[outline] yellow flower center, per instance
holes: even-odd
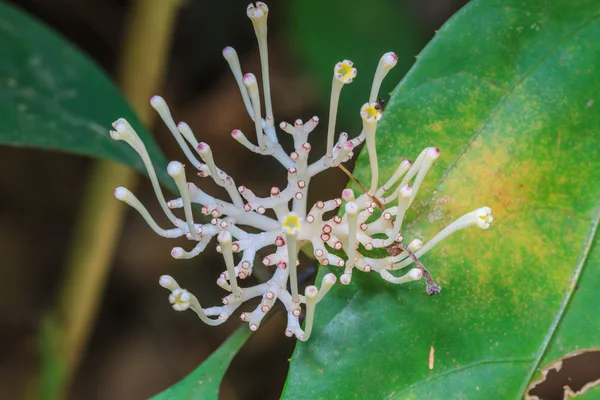
[[[297,234],[300,230],[301,229],[301,225],[299,217],[296,215],[290,215],[286,216],[282,224],[284,231],[288,234],[293,235]]]

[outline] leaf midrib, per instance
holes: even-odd
[[[458,367],[445,371],[433,376],[423,379],[412,384],[408,387],[390,399],[399,399],[403,395],[416,387],[428,382],[450,375],[454,373],[462,372],[469,369],[477,367],[481,365],[492,364],[496,364],[511,363],[509,364],[531,362],[533,359],[530,357],[520,358],[510,357],[505,358],[491,359],[480,360],[463,366]]]
[[[600,223],[600,200],[596,205],[594,216],[591,222],[587,238],[571,280],[571,283],[555,318],[552,323],[549,330],[540,347],[531,369],[524,379],[524,382],[519,391],[517,399],[520,399],[525,393],[527,387],[547,350],[550,343],[562,321],[566,311],[572,299],[576,287],[579,282],[581,275],[586,264],[592,247],[595,241]]]

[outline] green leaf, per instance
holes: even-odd
[[[577,400],[596,400],[600,399],[600,384],[596,383],[595,385],[591,387],[586,389],[582,394],[577,396]]]
[[[373,77],[380,57],[386,52],[393,51],[402,56],[398,61],[396,68],[390,72],[388,79],[382,85],[380,95],[385,98],[413,62],[413,57],[422,45],[418,39],[415,27],[407,12],[405,3],[392,0],[381,0],[370,2],[368,12],[359,12],[360,8],[366,6],[362,0],[304,0],[291,2],[288,6],[291,25],[291,35],[298,53],[308,70],[315,79],[324,101],[328,101],[331,89],[333,70],[336,63],[345,59],[351,59],[358,70],[358,74],[352,85],[345,85],[340,101],[337,126],[338,130],[353,132],[361,128],[361,121],[356,111],[367,101]]]
[[[421,259],[443,287],[441,295],[427,297],[422,281],[398,286],[384,283],[376,274],[355,273],[350,287],[336,286],[318,307],[312,340],[296,345],[283,399],[335,399],[340,398],[433,399],[456,398],[509,399],[523,398],[524,390],[544,365],[578,348],[599,346],[600,254],[597,232],[600,211],[600,75],[596,72],[600,61],[600,5],[596,0],[510,1],[474,0],[449,20],[425,49],[410,72],[395,91],[377,133],[382,182],[390,176],[403,155],[415,158],[426,146],[437,146],[442,150],[416,200],[405,236],[428,239],[462,214],[484,205],[492,207],[497,220],[488,232],[473,228],[452,236]],[[361,181],[370,181],[367,153],[360,154],[356,173]],[[434,369],[428,367],[431,347],[435,348]],[[321,268],[321,276],[333,268]]]
[[[171,182],[166,173],[166,160],[148,132],[141,124],[118,90],[110,80],[90,59],[53,31],[28,15],[0,1],[0,52],[2,59],[0,70],[0,144],[64,151],[112,160],[128,165],[140,171],[145,171],[138,155],[126,144],[112,140],[109,134],[111,123],[120,117],[127,118],[144,142],[159,174],[164,182]]]
[[[152,400],[205,400],[218,399],[219,388],[223,377],[230,363],[236,354],[248,339],[252,333],[246,326],[242,326],[205,361],[185,378],[170,388],[152,398]]]

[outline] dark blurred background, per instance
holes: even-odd
[[[201,256],[187,261],[171,259],[170,249],[182,243],[157,237],[134,211],[128,214],[102,303],[81,367],[75,378],[70,399],[143,399],[177,382],[215,350],[240,323],[236,317],[216,329],[203,325],[192,312],[176,313],[167,302],[168,293],[157,284],[159,275],[170,274],[197,296],[205,307],[219,303],[223,293],[214,283],[225,267],[211,245]],[[66,154],[2,147],[0,161],[0,253],[3,261],[0,287],[0,399],[20,399],[30,395],[39,360],[38,345],[40,321],[53,308],[64,271],[64,260],[91,159]],[[210,144],[220,167],[241,183],[263,196],[272,185],[285,183],[285,170],[271,178],[273,160],[251,154],[230,138],[232,128],[253,132],[235,83],[220,52],[229,44],[238,50],[244,71],[260,72],[255,36],[244,11],[248,0],[209,1],[187,0],[183,5],[176,25],[165,84],[160,94],[167,99],[176,120],[187,121],[199,139]],[[332,68],[339,59],[315,60],[312,43],[304,43],[302,34],[313,22],[320,32],[329,32],[323,18],[310,19],[321,11],[317,6],[308,13],[299,12],[299,1],[270,0],[269,33],[271,80],[277,123],[318,115],[326,121]],[[120,0],[14,0],[9,1],[53,27],[96,61],[108,73],[114,76],[130,1]],[[370,12],[379,8],[361,1],[347,0],[349,21],[331,21],[330,36],[343,34],[335,24],[344,24],[345,29],[372,32],[382,46],[375,54],[393,50],[402,58],[390,86],[396,85],[419,51],[445,21],[467,1],[463,0],[381,0],[385,11],[396,13],[409,25],[401,37],[387,37],[390,27],[380,23],[381,14]],[[236,357],[223,382],[220,395],[224,399],[278,399],[281,392],[295,341],[284,336],[286,320],[282,312],[274,312]],[[311,183],[312,199],[336,197],[348,181],[340,171],[332,171]],[[169,160],[184,158],[167,130],[158,122],[152,129]],[[135,193],[154,215],[159,209],[147,180],[142,178]],[[355,102],[356,117],[340,120],[338,131],[347,129],[353,137],[359,128],[358,109],[368,94],[348,100]],[[323,154],[324,136],[322,141],[313,141],[313,155]],[[358,45],[355,52],[339,56],[355,60],[363,51]],[[204,180],[201,185],[211,194],[219,191]],[[315,67],[322,61],[331,66],[318,72]],[[358,66],[360,79],[373,79]],[[379,58],[372,58],[369,67],[373,72]],[[305,273],[308,281],[314,276],[309,268]],[[413,53],[402,53],[405,48],[416,49]],[[338,57],[334,47],[330,57]]]

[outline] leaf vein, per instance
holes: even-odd
[[[507,357],[509,358],[489,359],[481,360],[464,366],[458,367],[424,379],[416,382],[411,385],[390,399],[396,399],[400,398],[400,396],[416,387],[428,382],[456,373],[483,365],[488,364],[518,363],[522,363],[534,361],[531,357],[523,358]]]

